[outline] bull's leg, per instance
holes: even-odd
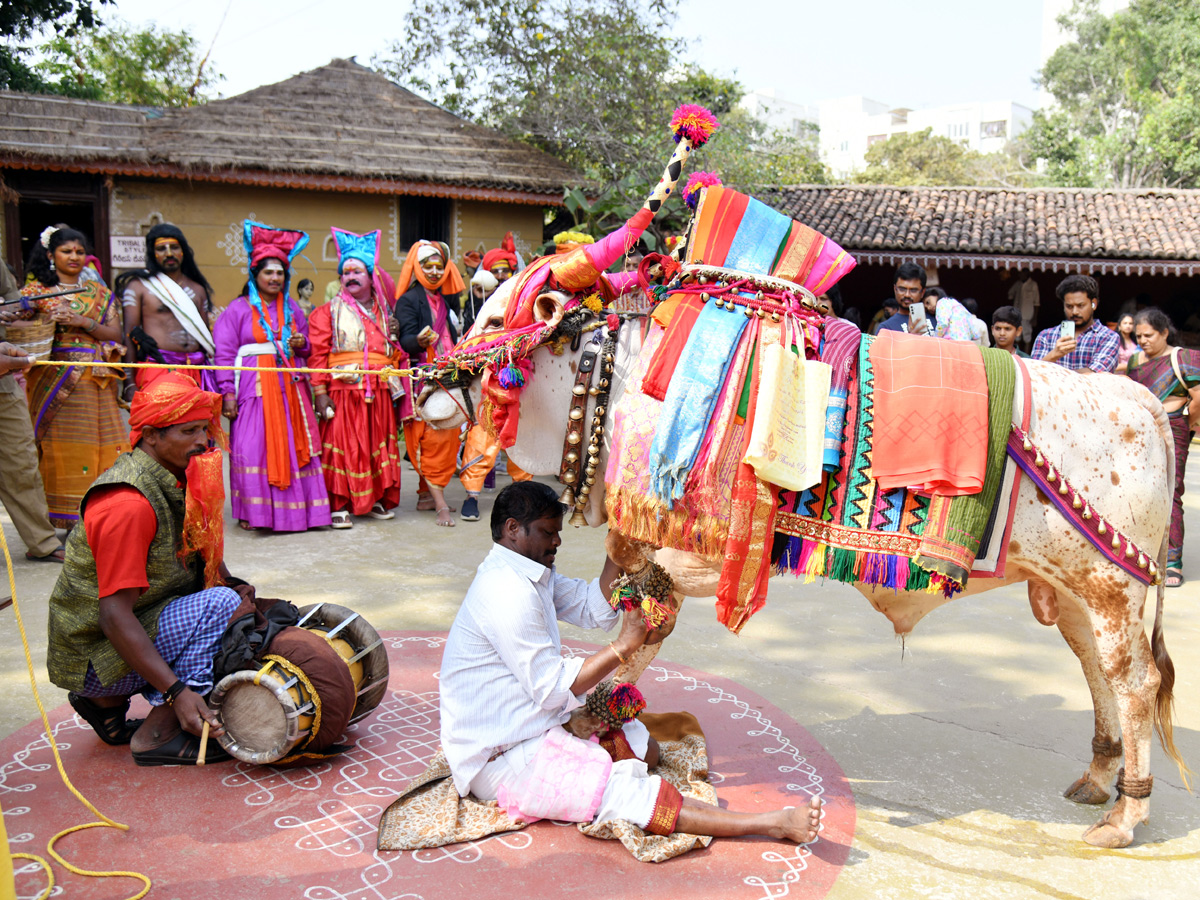
[[[1091,624],[1093,632],[1102,636],[1097,642],[1101,670],[1115,694],[1123,740],[1124,764],[1117,781],[1118,797],[1113,807],[1099,822],[1084,833],[1084,839],[1091,845],[1107,848],[1125,847],[1132,843],[1134,828],[1148,820],[1150,792],[1153,780],[1150,774],[1150,746],[1152,737],[1154,704],[1160,680],[1143,624],[1142,617],[1146,588],[1128,577],[1120,590],[1106,592],[1106,604],[1092,609]],[[1123,602],[1123,608],[1115,605],[1114,601]]]
[[[644,644],[622,664],[618,666],[613,675],[613,681],[620,683],[636,683],[645,670],[656,657],[666,637],[662,640]],[[684,596],[675,592],[676,617],[678,616]]]
[[[1039,621],[1057,625],[1064,639],[1080,661],[1091,695],[1094,711],[1094,735],[1092,741],[1092,759],[1085,773],[1064,792],[1065,797],[1078,803],[1097,804],[1108,802],[1110,796],[1108,788],[1116,777],[1122,752],[1121,727],[1116,696],[1101,668],[1099,654],[1089,615],[1072,598],[1063,598],[1064,602],[1058,602],[1054,622],[1046,622],[1039,615]],[[1030,590],[1031,603],[1038,598],[1042,609],[1048,608],[1044,591],[1055,592],[1045,581],[1035,586],[1031,581]]]

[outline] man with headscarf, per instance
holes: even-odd
[[[505,235],[500,247],[487,251],[481,261],[480,268],[491,273],[498,283],[502,283],[508,279],[521,268],[520,258],[516,252],[513,234],[510,230]]]
[[[424,363],[446,354],[458,342],[458,333],[451,316],[452,306],[465,287],[445,243],[417,241],[410,249],[397,282],[397,298],[394,309],[400,345],[414,364]],[[437,525],[449,527],[454,526],[453,509],[445,501],[444,490],[455,473],[459,439],[458,429],[436,430],[416,416],[411,399],[415,391],[410,389],[401,402],[400,414],[409,458],[419,476],[417,509],[437,511]]]
[[[71,705],[109,745],[129,744],[138,765],[188,765],[196,763],[203,722],[222,730],[203,698],[213,687],[213,659],[230,619],[253,594],[253,588],[231,577],[223,559],[223,507],[222,452],[209,442],[225,442],[220,426],[221,395],[200,390],[192,380],[179,373],[165,373],[138,391],[132,401],[130,443],[134,447],[94,482],[81,501],[80,522],[68,538],[65,565],[49,600],[47,667],[51,681],[67,690]],[[145,722],[125,720],[131,694],[142,693],[153,707]],[[227,758],[218,746],[210,746],[208,760]]]
[[[193,251],[180,229],[168,222],[152,227],[146,235],[146,268],[125,273],[118,279],[116,289],[124,308],[124,323],[129,360],[136,362],[154,362],[168,364],[210,364],[214,351],[209,315],[212,304],[212,289],[196,265]],[[125,382],[125,398],[129,399],[133,391],[145,386],[165,370],[157,369],[135,369]],[[207,390],[216,391],[216,383],[212,371],[184,370],[186,374]]]
[[[362,235],[333,228],[339,256],[340,293],[315,310],[309,320],[310,367],[320,369],[328,368],[356,370],[342,374],[313,374],[313,387],[322,440],[322,463],[335,530],[353,527],[350,515],[392,520],[400,495],[400,461],[392,402],[402,389],[399,376],[362,375],[358,370],[376,370],[399,365],[401,353],[389,338],[389,300],[378,263],[380,231]]]

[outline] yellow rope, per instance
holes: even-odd
[[[139,900],[147,895],[152,885],[151,879],[143,874],[130,871],[93,871],[80,868],[65,860],[54,848],[55,842],[71,833],[95,827],[109,827],[128,832],[129,826],[116,822],[98,811],[74,786],[66,774],[48,718],[39,693],[29,645],[18,603],[14,571],[6,537],[0,527],[0,546],[3,550],[12,597],[12,606],[22,640],[32,691],[41,716],[46,737],[62,781],[74,796],[93,814],[100,820],[67,828],[52,837],[47,844],[47,852],[63,867],[74,874],[89,877],[126,877],[138,879],[144,884],[142,890],[127,900]],[[37,900],[48,897],[54,885],[54,877],[46,860],[31,854],[11,854],[13,858],[23,858],[35,860],[46,869],[49,885]]]
[[[89,360],[46,360],[34,360],[32,365],[62,367],[83,366],[122,369],[186,369],[202,371],[227,371],[282,372],[298,374],[372,374],[385,378],[396,376],[425,376],[435,371],[431,368],[396,368],[388,366],[377,369],[351,368],[264,367],[254,366],[225,366],[194,364],[172,364],[113,362]]]

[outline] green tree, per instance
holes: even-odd
[[[1122,187],[1168,186],[1189,188],[1200,184],[1200,15],[1200,5],[1193,0],[1133,0],[1128,8],[1108,17],[1100,14],[1096,0],[1077,0],[1070,11],[1059,18],[1059,25],[1074,37],[1047,60],[1039,81],[1057,102],[1051,111],[1039,114],[1023,140],[1029,152],[1044,160],[1048,177],[1059,184]]]
[[[933,136],[931,127],[918,132],[892,135],[885,140],[874,143],[865,151],[866,168],[855,175],[853,180],[858,183],[909,186],[963,185],[972,183],[974,175],[973,164],[980,158],[979,154],[944,136]]]
[[[85,98],[158,107],[178,107],[194,105],[208,99],[208,90],[222,78],[210,69],[197,41],[189,32],[160,29],[153,23],[142,28],[118,21],[110,27],[83,32],[73,37],[56,36],[40,48],[43,59],[34,68],[56,92]]]
[[[0,89],[33,92],[48,90],[46,82],[28,63],[28,57],[35,51],[30,41],[46,28],[52,29],[58,36],[71,37],[82,31],[97,27],[100,23],[99,12],[110,0],[0,0]]]
[[[403,37],[372,62],[378,70],[447,109],[553,154],[583,172],[587,184],[565,186],[566,211],[548,222],[547,235],[574,225],[598,234],[631,216],[659,175],[673,144],[666,128],[673,108],[681,103],[698,103],[711,109],[726,127],[696,156],[692,168],[716,169],[728,182],[756,183],[783,180],[819,180],[824,172],[806,143],[779,141],[735,108],[744,91],[736,81],[717,77],[696,66],[680,65],[686,46],[673,30],[678,0],[578,0],[566,5],[538,0],[465,0],[455,5],[419,0],[405,17]],[[653,225],[661,236],[679,228],[683,220],[677,204],[669,204]]]

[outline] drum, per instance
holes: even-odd
[[[374,710],[386,695],[389,670],[387,652],[376,630],[360,615],[345,607],[328,602],[300,608],[299,626],[322,635],[347,662],[356,691],[356,700],[350,722],[357,722]]]
[[[225,734],[218,738],[220,744],[231,756],[249,763],[268,764],[282,759],[310,735],[315,709],[310,690],[297,675],[287,672],[280,664],[269,661],[264,670],[242,670],[234,672],[222,679],[210,694],[208,704],[225,729]]]
[[[355,612],[336,604],[319,604],[301,609],[298,627],[285,628],[277,634],[264,658],[253,662],[259,668],[236,671],[221,679],[209,696],[209,705],[226,731],[217,739],[232,757],[255,764],[285,763],[330,755],[344,749],[336,746],[349,723],[361,720],[379,705],[386,693],[389,670],[386,651],[375,629]]]

